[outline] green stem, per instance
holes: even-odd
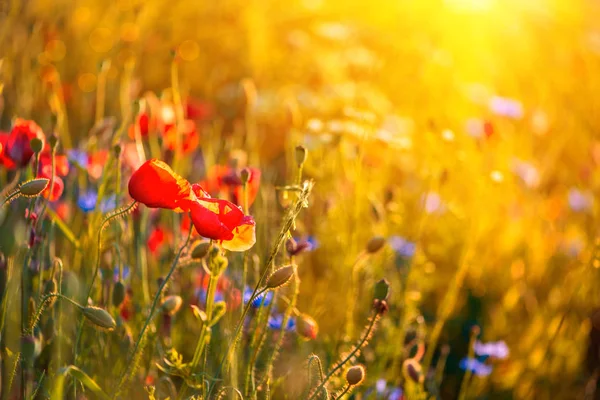
[[[314,390],[312,395],[310,396],[308,400],[314,399],[315,397],[325,385],[329,379],[347,363],[362,347],[366,343],[372,332],[375,325],[379,318],[379,314],[375,314],[371,319],[370,323],[361,340],[348,355],[333,368],[325,377],[321,382],[319,386]]]
[[[335,400],[341,399],[345,394],[349,392],[349,391],[352,387],[351,385],[347,385],[343,391],[339,395],[335,397]]]
[[[128,359],[125,367],[122,373],[118,384],[113,393],[112,398],[115,399],[127,379],[128,373],[132,362],[135,358],[141,343],[149,324],[153,317],[156,307],[164,289],[176,268],[181,255],[186,246],[188,245],[193,229],[190,229],[187,237],[185,241],[178,251],[169,271],[159,288],[155,296],[148,316],[139,334],[133,350]]]
[[[468,386],[471,379],[472,373],[471,369],[467,368],[463,377],[461,384],[459,393],[458,400],[465,400],[467,395]],[[478,334],[477,329],[473,329],[471,333],[470,341],[469,342],[468,359],[473,359],[474,355],[474,345]]]

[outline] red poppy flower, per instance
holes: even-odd
[[[206,188],[208,192],[222,196],[226,196],[229,200],[238,205],[243,205],[243,185],[240,176],[240,170],[229,166],[217,166],[210,168],[206,179],[201,184]],[[248,188],[248,205],[252,205],[258,193],[260,184],[261,172],[258,168],[248,167],[249,177],[247,188]]]
[[[194,199],[190,183],[186,180],[177,174],[165,163],[156,159],[151,159],[146,162],[132,174],[128,186],[129,192],[132,198],[145,205],[151,208],[159,208],[170,209],[179,212],[190,211],[190,204]]]
[[[30,145],[30,141],[36,137],[43,141],[44,141],[44,135],[40,127],[35,122],[18,118],[16,120],[7,140],[5,153],[19,168],[27,165],[34,153]]]
[[[45,198],[49,198],[49,201],[55,201],[59,199],[62,194],[64,190],[64,182],[60,177],[55,174],[52,184],[52,186],[48,185],[48,187],[41,193]],[[43,177],[52,180],[52,170],[51,165],[45,165],[41,170],[39,177]]]
[[[239,207],[229,201],[209,198],[201,198],[196,202],[191,203],[191,218],[195,228],[201,236],[219,241],[223,248],[232,251],[243,251],[247,250],[253,246],[256,240],[255,235],[255,222],[251,216],[246,216]]]
[[[55,171],[56,175],[64,177],[64,176],[68,175],[69,169],[69,163],[68,158],[64,155],[55,155]],[[52,162],[52,158],[50,152],[43,152],[40,156],[40,166],[42,169],[47,166],[51,168]]]
[[[106,164],[109,155],[107,150],[101,150],[96,152],[89,155],[88,158],[87,170],[88,174],[92,179],[96,180],[100,178],[102,174]]]
[[[187,98],[185,104],[186,114],[187,118],[194,120],[205,120],[211,117],[214,112],[214,108],[210,103],[195,99],[191,98]]]
[[[184,153],[188,153],[197,149],[200,141],[200,137],[197,131],[195,122],[191,120],[185,120],[181,128],[181,148]],[[170,125],[164,132],[164,144],[166,148],[172,151],[176,150],[176,143],[178,131],[174,125]]]
[[[160,251],[164,244],[171,241],[171,234],[160,226],[153,229],[148,238],[147,244],[149,249],[152,254],[155,254]]]
[[[4,166],[8,169],[14,169],[17,165],[10,159],[6,153],[7,144],[9,136],[9,133],[4,132],[0,132],[0,165]]]

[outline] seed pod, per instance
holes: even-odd
[[[126,289],[125,285],[122,280],[117,281],[113,289],[112,298],[112,303],[114,307],[119,307],[123,302],[125,298],[126,294]]]
[[[47,187],[49,183],[49,179],[45,178],[37,178],[28,181],[20,185],[19,190],[22,195],[28,197],[33,197],[37,196],[43,192]]]
[[[318,324],[313,318],[306,314],[301,314],[296,321],[296,329],[298,334],[302,337],[308,339],[315,339],[317,335],[318,331]]]
[[[423,382],[424,378],[421,365],[415,359],[411,358],[404,361],[403,366],[403,372],[406,378],[410,379],[416,383],[420,383]]]
[[[389,294],[389,283],[386,279],[382,279],[376,283],[374,287],[374,299],[382,301],[382,300],[386,300]]]
[[[373,237],[367,242],[366,251],[371,254],[378,252],[385,244],[385,238],[381,236],[376,236],[374,237]]]
[[[92,306],[88,306],[83,309],[83,315],[91,322],[98,327],[104,329],[111,331],[116,327],[116,323],[112,316],[104,309]]]
[[[191,257],[194,259],[201,259],[205,257],[208,253],[211,247],[211,242],[206,240],[200,240],[193,244],[192,250],[191,253]]]
[[[300,145],[299,145],[295,147],[295,159],[298,166],[302,166],[305,162],[307,158],[307,150],[304,146]]]
[[[183,301],[181,297],[177,295],[172,295],[165,297],[165,298],[162,303],[161,308],[162,306],[163,311],[169,315],[173,315],[178,312],[178,311],[181,307]]]
[[[364,379],[365,375],[365,370],[363,366],[360,365],[349,367],[346,373],[346,380],[348,384],[352,386],[360,384]]]
[[[266,285],[267,288],[272,289],[277,288],[285,284],[290,280],[294,273],[296,265],[291,264],[280,268],[271,274],[267,280]]]
[[[42,151],[44,144],[43,140],[37,137],[31,139],[30,144],[31,149],[36,153],[38,153]]]

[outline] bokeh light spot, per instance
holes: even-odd
[[[63,41],[57,39],[51,40],[46,44],[45,48],[45,52],[49,60],[56,62],[61,60],[65,57],[66,53],[66,47]]]
[[[79,75],[78,80],[78,85],[81,90],[86,93],[94,91],[96,87],[96,75],[92,73],[83,73]]]
[[[93,50],[101,53],[109,51],[113,46],[114,42],[113,33],[109,29],[105,28],[98,28],[93,30],[89,38],[89,43]]]
[[[197,42],[192,40],[185,40],[179,45],[178,49],[178,53],[181,58],[186,61],[192,61],[198,58],[200,52],[200,48]]]

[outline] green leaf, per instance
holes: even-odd
[[[65,398],[64,393],[64,386],[67,375],[71,375],[78,380],[97,397],[104,400],[110,400],[110,397],[102,390],[98,384],[83,371],[73,365],[63,368],[58,371],[58,376],[55,382],[54,388],[51,396],[51,400],[61,400]]]

